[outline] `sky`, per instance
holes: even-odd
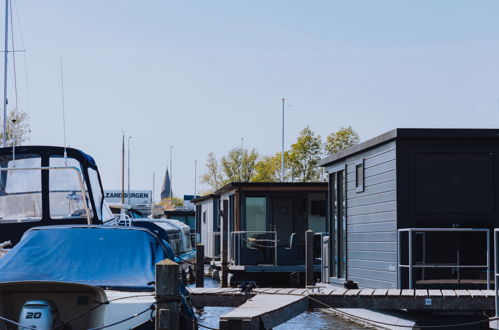
[[[63,61],[67,143],[92,155],[98,164],[105,189],[121,189],[121,133],[131,137],[131,189],[152,189],[154,172],[157,200],[172,148],[173,191],[175,195],[193,194],[196,180],[198,194],[209,188],[200,183],[208,153],[213,151],[219,158],[235,147],[254,148],[262,155],[273,154],[281,149],[281,99],[286,97],[285,144],[287,149],[306,125],[323,138],[342,127],[351,126],[366,140],[394,128],[431,127],[495,128],[499,125],[499,2],[495,0],[321,0],[309,1],[275,0],[271,1],[165,0],[127,1],[12,0],[15,49],[26,51],[16,53],[16,76],[9,58],[9,109],[15,108],[15,80],[18,92],[18,107],[30,116],[30,145],[63,145],[60,65]]]

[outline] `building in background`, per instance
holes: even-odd
[[[395,129],[384,134],[323,159],[320,164],[325,169],[329,179],[328,209],[329,213],[329,276],[323,281],[341,284],[350,280],[365,288],[459,289],[486,288],[493,282],[492,231],[499,226],[499,161],[499,129]]]

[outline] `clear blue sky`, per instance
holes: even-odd
[[[61,58],[64,63],[68,143],[95,156],[106,189],[120,188],[120,163],[121,131],[132,136],[132,189],[151,189],[154,170],[158,191],[169,159],[169,146],[173,145],[173,191],[178,195],[194,193],[194,160],[198,159],[198,174],[203,173],[206,156],[211,150],[219,157],[244,140],[244,148],[256,148],[262,155],[280,151],[281,97],[287,98],[292,105],[286,113],[286,146],[292,142],[306,124],[323,137],[343,126],[352,125],[364,140],[396,127],[498,127],[499,120],[499,2],[495,0],[422,0],[228,1],[125,1],[14,0],[15,48],[26,49],[26,53],[18,55],[17,70],[20,108],[30,113],[31,143],[63,145],[59,68]],[[12,107],[14,95],[9,93]]]

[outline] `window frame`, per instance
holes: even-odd
[[[355,188],[357,193],[364,192],[365,188],[365,163],[364,158],[361,158],[354,163],[355,169]],[[359,177],[359,168],[361,172]]]

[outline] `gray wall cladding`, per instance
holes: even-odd
[[[346,160],[347,178],[347,278],[359,283],[359,287],[372,288],[397,288],[397,232],[396,163],[396,141],[388,143],[350,157]],[[364,191],[358,192],[355,186],[355,172],[356,164],[362,157],[364,161]]]

